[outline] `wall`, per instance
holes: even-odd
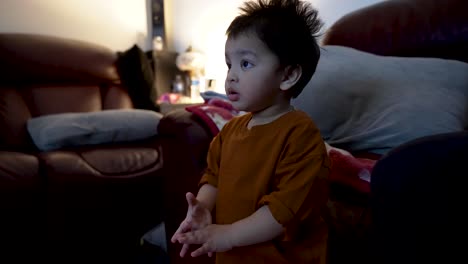
[[[170,3],[171,9],[166,11],[167,13],[166,17],[167,23],[171,25],[171,38],[169,42],[169,47],[175,51],[180,52],[186,49],[188,45],[192,45],[198,49],[209,50],[211,38],[214,35],[223,34],[230,22],[238,14],[238,8],[245,0],[165,0]],[[313,4],[319,11],[320,16],[325,24],[325,29],[338,19],[343,15],[353,10],[385,0],[306,0]]]
[[[217,80],[217,91],[224,92],[224,81],[226,70],[224,59],[224,53],[225,31],[231,21],[238,13],[238,8],[245,0],[172,0],[170,13],[167,13],[166,18],[172,29],[168,32],[170,37],[168,44],[169,48],[178,52],[182,52],[190,45],[195,49],[205,53],[207,61],[206,68],[206,78],[212,78]],[[384,0],[308,0],[319,10],[319,14],[324,23],[323,31],[343,15],[355,9],[379,2]]]
[[[0,32],[14,32],[47,34],[66,37],[98,43],[115,50],[124,50],[136,43],[145,50],[151,49],[150,35],[151,31],[148,13],[149,0],[24,0],[0,0]]]
[[[152,48],[150,20],[150,0],[13,0],[0,0],[0,32],[18,32],[48,34],[78,39],[98,43],[115,50],[125,50],[136,42],[144,51]],[[238,14],[238,8],[245,0],[165,0],[164,6],[165,10],[167,43],[169,49],[178,52],[182,52],[190,45],[206,54],[207,59],[206,70],[207,78],[217,79],[218,91],[224,91],[223,86],[226,70],[224,59],[224,46],[225,38],[224,33],[230,22]],[[317,8],[322,19],[325,23],[325,29],[344,14],[361,7],[384,0],[308,0]]]

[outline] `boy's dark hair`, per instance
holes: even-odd
[[[302,75],[296,84],[289,90],[293,98],[297,97],[310,80],[316,69],[320,55],[320,50],[316,38],[322,26],[322,22],[318,17],[318,11],[312,7],[310,3],[299,0],[257,0],[245,2],[240,8],[241,14],[232,21],[226,32],[227,38],[234,38],[241,34],[254,32],[267,46],[270,50],[278,56],[281,66],[284,67],[290,65],[294,66],[299,65],[302,67]]]

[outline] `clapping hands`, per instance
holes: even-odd
[[[198,230],[212,223],[212,217],[210,211],[206,208],[197,200],[193,194],[189,192],[186,196],[188,207],[187,215],[174,234],[171,239],[171,242],[174,243],[178,242],[183,243],[178,240],[185,234],[192,231]],[[187,252],[189,248],[190,243],[184,243],[179,256],[184,257]],[[210,256],[213,254],[209,254]]]
[[[230,240],[230,225],[213,225],[210,211],[199,202],[192,193],[187,193],[186,197],[188,204],[188,211],[186,217],[172,237],[170,242],[174,243],[178,242],[183,244],[180,254],[181,258],[185,256],[189,248],[189,244],[199,244],[202,246],[191,253],[192,258],[206,254],[211,257],[214,252],[221,252],[229,250],[232,248],[232,244]]]

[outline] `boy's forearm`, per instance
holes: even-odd
[[[212,211],[214,207],[216,202],[217,192],[218,189],[212,185],[208,184],[203,184],[200,188],[196,197],[197,200],[201,203],[210,211]]]
[[[238,221],[232,224],[230,233],[232,245],[233,247],[237,247],[251,245],[260,243],[271,240],[280,235],[283,231],[283,226],[279,223],[276,220],[271,213],[269,207],[266,205],[257,210],[255,213],[248,217]]]

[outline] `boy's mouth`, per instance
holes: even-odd
[[[239,100],[239,94],[235,91],[233,89],[229,88],[227,92],[228,99],[231,101],[235,101]]]

